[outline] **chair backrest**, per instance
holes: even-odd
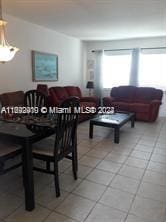
[[[62,111],[64,112],[58,113],[58,117],[57,121],[58,127],[56,133],[55,144],[55,148],[54,153],[55,151],[55,157],[59,157],[57,158],[60,159],[71,153],[73,149],[77,142],[77,134],[78,114],[78,109],[80,106],[78,97],[70,97],[68,98],[62,102],[60,108],[64,110]]]
[[[45,115],[47,114],[47,110],[46,109],[41,110],[42,107],[46,107],[47,109],[48,104],[47,97],[42,93],[36,90],[30,90],[26,92],[24,98],[24,104],[25,106],[30,108],[31,110],[31,111],[30,115],[37,116]]]
[[[49,94],[48,85],[46,84],[37,84],[37,91],[42,93],[47,96],[49,96]]]

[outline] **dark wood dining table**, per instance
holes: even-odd
[[[12,141],[15,143],[22,145],[23,151],[22,160],[23,158],[23,181],[25,193],[25,209],[29,211],[32,211],[35,207],[34,187],[33,170],[33,163],[32,148],[32,144],[43,139],[52,135],[55,133],[55,128],[50,121],[45,118],[46,119],[40,120],[35,119],[33,122],[33,118],[25,119],[21,120],[23,121],[17,119],[4,121],[4,120],[0,118],[0,139],[3,138],[3,139]]]

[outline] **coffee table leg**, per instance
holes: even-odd
[[[89,138],[93,138],[93,125],[90,121],[89,130]]]
[[[114,143],[119,143],[120,129],[118,128],[114,128]]]
[[[134,128],[135,124],[135,115],[131,117],[131,127]]]

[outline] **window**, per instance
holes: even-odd
[[[102,75],[103,77],[103,88],[111,88],[115,86],[124,85],[128,85],[129,83],[130,76],[131,62],[131,52],[127,51],[129,52],[117,51],[119,52],[111,52],[111,55],[106,53],[103,57]]]
[[[140,55],[139,75],[138,82],[139,80],[139,86],[144,86],[160,88],[161,89],[166,90],[166,51],[165,53],[158,50],[151,50],[147,51],[142,51]]]

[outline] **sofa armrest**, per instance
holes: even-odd
[[[97,105],[95,106],[99,106],[99,98],[97,97],[81,97],[80,100],[80,102],[93,102]]]
[[[161,105],[163,103],[159,100],[155,99],[156,100],[153,100],[149,103],[152,105]]]
[[[152,100],[150,103],[150,108],[149,117],[149,121],[152,122],[156,120],[159,112],[159,108],[161,104],[161,101],[159,100]]]
[[[110,97],[104,97],[103,100],[103,105],[106,106],[111,106],[111,104],[114,100],[115,102],[115,98],[108,96]]]

